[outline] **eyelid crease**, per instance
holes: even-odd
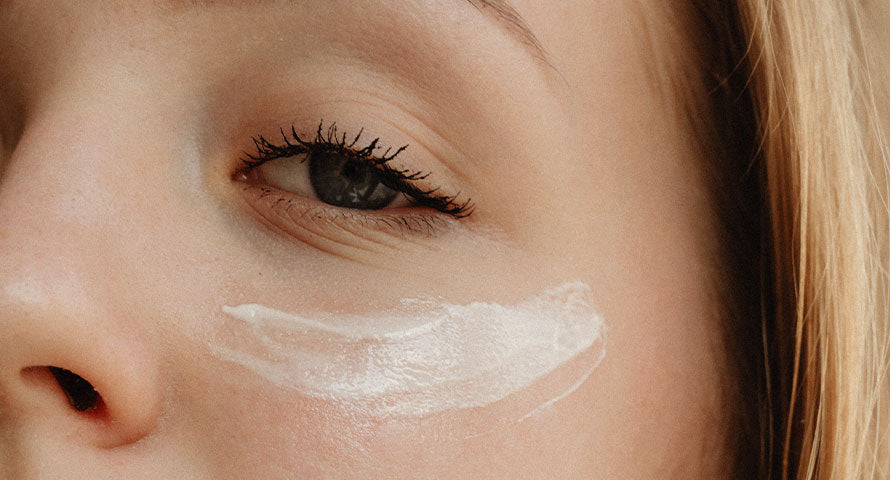
[[[353,95],[337,101],[347,104],[356,104],[371,107],[372,111],[390,112],[395,107],[395,111],[407,114],[408,120],[393,121],[393,115],[378,115],[370,114],[374,122],[385,124],[406,136],[412,145],[416,145],[432,154],[442,164],[447,165],[447,169],[463,184],[471,184],[476,180],[471,173],[460,167],[472,165],[472,155],[463,149],[463,145],[448,141],[448,135],[440,131],[436,122],[426,116],[419,110],[401,102],[400,99],[385,95],[380,92],[368,89],[352,88]],[[440,147],[436,148],[422,137],[402,128],[401,123],[416,123],[424,126],[424,135],[432,134],[440,145],[444,144],[449,151],[443,152]],[[357,101],[353,98],[357,96],[367,96],[371,100]],[[450,160],[457,158],[464,160],[455,162]],[[343,89],[334,89],[339,93]]]
[[[326,97],[337,96],[332,100],[325,101],[329,104],[335,104],[358,105],[371,108],[371,112],[366,113],[374,122],[386,125],[406,136],[411,145],[416,145],[433,155],[442,164],[447,165],[448,170],[462,183],[471,183],[476,179],[463,169],[457,168],[463,163],[470,165],[472,155],[462,149],[460,145],[446,140],[447,136],[438,130],[434,122],[423,114],[416,107],[412,107],[398,98],[387,95],[382,95],[380,91],[361,88],[351,88],[347,90],[351,94],[343,96],[344,90],[341,86],[314,90],[315,96]],[[417,123],[425,127],[425,135],[431,134],[437,138],[439,143],[447,145],[448,152],[441,152],[441,147],[433,147],[431,143],[422,137],[404,129],[402,123]],[[384,115],[374,114],[375,111],[390,112],[394,111],[407,114],[407,120],[395,121],[392,114]],[[462,162],[444,161],[448,159],[457,158],[466,159]],[[356,96],[365,96],[366,100],[356,100]]]

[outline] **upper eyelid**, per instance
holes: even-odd
[[[308,153],[319,144],[328,148],[332,147],[367,158],[373,158],[373,152],[378,149],[379,136],[366,146],[358,150],[354,150],[364,131],[363,127],[349,143],[347,133],[338,131],[336,122],[332,123],[328,128],[326,137],[323,131],[323,119],[317,128],[315,140],[305,141],[296,131],[295,127],[291,126],[291,135],[296,143],[292,143],[283,127],[280,130],[284,147],[274,144],[261,135],[251,137],[260,157],[266,156],[281,158],[297,154]],[[377,160],[378,165],[383,164],[393,159],[409,146],[403,145],[390,154],[392,148],[388,147]],[[252,160],[263,160],[246,152],[246,156]],[[338,136],[341,132],[343,136]]]

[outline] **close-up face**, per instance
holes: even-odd
[[[0,478],[687,478],[723,472],[726,456],[725,376],[713,210],[700,140],[682,117],[689,114],[676,89],[695,49],[675,36],[682,17],[658,2],[490,0],[210,1],[165,0],[84,2],[0,0]]]

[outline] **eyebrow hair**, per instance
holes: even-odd
[[[526,21],[507,0],[465,0],[482,14],[490,16],[500,23],[518,42],[528,49],[534,57],[552,67],[549,60],[549,55]],[[175,8],[180,8],[188,4],[195,8],[218,3],[218,0],[156,0],[156,2]],[[254,0],[250,3],[260,3]]]
[[[496,20],[497,20],[523,45],[532,50],[532,54],[549,65],[548,54],[525,20],[507,0],[467,0],[470,4],[478,10],[483,13],[491,12]]]

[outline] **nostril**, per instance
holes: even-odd
[[[68,398],[70,405],[76,410],[80,412],[97,411],[103,404],[101,396],[87,380],[72,372],[66,369],[57,367],[49,366],[48,368]]]

